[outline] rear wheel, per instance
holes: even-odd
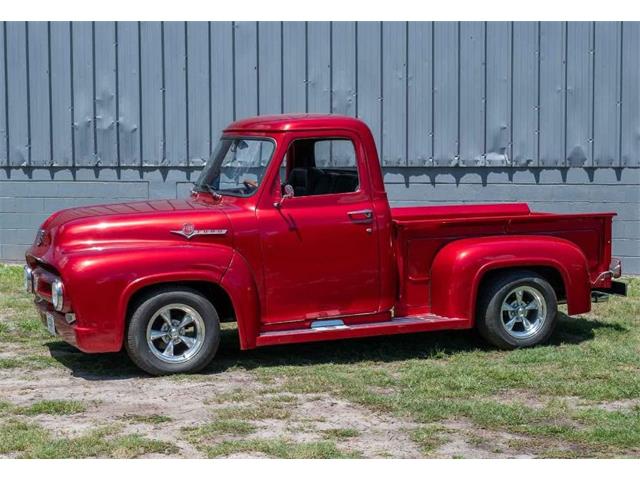
[[[557,299],[554,289],[545,278],[532,271],[521,270],[492,275],[485,284],[478,301],[477,320],[478,330],[487,341],[500,348],[509,349],[532,346],[547,341],[554,329],[557,319]]]
[[[129,322],[125,346],[131,360],[142,369],[153,375],[194,372],[204,368],[213,358],[218,348],[220,335],[219,318],[214,306],[196,290],[182,287],[174,287],[151,291],[138,302]]]

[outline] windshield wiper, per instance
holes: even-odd
[[[203,183],[204,184],[194,184],[194,186],[192,189],[192,193],[201,192],[205,191],[211,193],[213,197],[213,198],[217,200],[222,198],[222,195],[214,190],[213,187],[207,184]]]

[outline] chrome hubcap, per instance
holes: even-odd
[[[148,324],[146,335],[147,343],[154,356],[168,363],[181,363],[187,361],[200,351],[204,343],[205,328],[203,319],[195,309],[185,304],[171,304],[163,307],[153,314]]]
[[[522,339],[530,337],[536,334],[543,326],[546,320],[547,305],[541,292],[533,287],[525,286],[520,286],[511,290],[506,296],[502,304],[501,311],[501,322],[507,333],[515,338]]]

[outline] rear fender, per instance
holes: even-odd
[[[581,249],[573,243],[562,238],[547,236],[520,235],[473,238],[452,241],[437,253],[432,266],[431,283],[432,312],[443,317],[468,319],[470,328],[474,325],[476,300],[481,281],[488,272],[504,268],[549,267],[555,269],[560,275],[564,284],[567,300],[568,314],[575,314],[589,311],[591,307],[590,286],[587,261]]]

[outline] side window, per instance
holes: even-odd
[[[314,151],[317,167],[324,168],[339,167],[356,169],[356,161],[355,150],[353,144],[350,140],[342,139],[333,139],[331,140],[320,140],[315,142],[314,147]]]
[[[286,182],[292,186],[296,197],[348,193],[357,191],[360,185],[355,150],[352,140],[337,138],[335,139],[300,139],[293,142],[287,154],[288,165]]]

